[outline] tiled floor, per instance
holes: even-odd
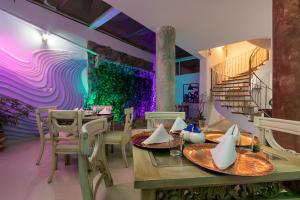
[[[38,138],[36,140],[28,141],[9,146],[6,150],[0,153],[0,200],[82,200],[81,196],[76,157],[72,157],[72,164],[69,166],[64,166],[64,162],[63,157],[60,158],[59,165],[52,183],[48,185],[47,180],[50,169],[50,148],[49,144],[45,152],[42,160],[40,166],[36,166],[35,164],[39,148],[39,141]],[[120,150],[116,146],[114,154],[109,153],[108,158],[109,165],[113,178],[114,186],[107,188],[102,184],[99,189],[97,195],[97,200],[135,200],[140,199],[140,191],[133,188],[133,178],[132,157],[129,156],[129,168],[126,168],[121,158]],[[226,120],[224,120],[210,128],[225,130],[232,124]]]
[[[39,140],[28,141],[10,146],[0,153],[0,199],[3,200],[82,200],[81,194],[78,173],[76,157],[72,158],[70,166],[65,166],[63,158],[60,158],[58,169],[55,175],[53,182],[50,184],[47,183],[47,179],[50,168],[50,145],[46,150],[40,166],[36,166],[35,164],[39,146]],[[109,154],[108,159],[115,186],[106,189],[103,183],[97,192],[97,200],[114,200],[112,199],[121,200],[132,200],[139,199],[140,191],[133,189],[133,180],[132,157],[129,157],[129,168],[126,168],[121,158],[119,149],[115,149],[114,154]]]

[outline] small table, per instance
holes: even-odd
[[[300,163],[299,159],[295,159],[287,153],[283,152],[265,146],[261,146],[262,150],[269,155],[269,159],[275,169],[273,173],[266,176],[254,177],[246,177],[229,175],[225,175],[206,170],[193,164],[184,158],[171,158],[168,154],[162,155],[157,155],[151,151],[144,149],[133,147],[134,182],[134,187],[141,190],[142,200],[152,200],[159,199],[157,197],[159,193],[170,192],[177,190],[186,190],[209,186],[210,187],[226,185],[232,185],[258,183],[280,181],[300,180]],[[144,130],[137,129],[133,130],[133,134],[139,134]]]
[[[113,121],[114,117],[114,113],[110,113],[112,114],[99,115],[95,115],[83,116],[83,124],[93,120],[104,118],[108,119],[107,120],[108,126],[108,131],[111,131],[111,126],[114,127]]]
[[[84,115],[82,119],[82,122],[83,124],[93,120],[104,118],[106,118],[109,125],[109,129],[111,125],[111,122],[113,122],[114,114],[115,113],[110,113],[112,114],[98,115]],[[63,122],[61,123],[67,123],[73,120],[69,120],[65,119],[63,120],[59,120]]]
[[[111,114],[99,115],[84,115],[83,118],[83,122],[86,122],[91,121],[97,119],[103,118],[107,118],[108,121],[112,121],[114,116],[114,115],[112,112]]]

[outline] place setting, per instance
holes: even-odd
[[[155,130],[144,130],[142,133],[132,136],[131,141],[134,146],[151,151],[151,157],[154,161],[153,164],[157,166],[161,160],[165,159],[168,164],[171,163],[170,160],[175,160],[174,164],[183,163],[182,160],[188,160],[193,164],[211,171],[219,173],[241,176],[263,176],[272,173],[274,170],[272,163],[268,161],[267,156],[262,152],[253,153],[254,146],[258,147],[259,143],[258,139],[250,134],[244,133],[241,134],[237,125],[235,124],[230,127],[225,133],[220,131],[210,131],[204,132],[193,123],[188,125],[178,116],[168,133],[163,124],[160,124]],[[188,165],[186,161],[184,165]],[[159,158],[155,158],[157,155]]]

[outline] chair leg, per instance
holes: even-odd
[[[57,159],[58,161],[58,155],[56,155],[55,158],[55,170],[59,169],[58,168],[58,164]]]
[[[56,153],[54,149],[52,153],[51,169],[50,174],[48,178],[48,183],[51,183],[56,169],[57,169],[57,159],[58,155]]]
[[[111,146],[111,153],[114,153],[114,147],[112,143]]]
[[[121,143],[121,145],[122,157],[125,163],[126,168],[128,168],[128,162],[126,156],[126,143]]]
[[[36,160],[36,165],[39,165],[44,151],[45,142],[43,141],[41,141],[39,154],[38,157],[37,162]]]
[[[129,142],[126,144],[127,151],[128,153],[129,151],[128,156],[132,157],[133,153],[132,155],[132,146]]]
[[[108,155],[108,144],[105,144],[105,154]]]

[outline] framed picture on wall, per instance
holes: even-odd
[[[191,83],[189,84],[183,84],[183,102],[186,103],[198,103],[199,101],[199,83]]]

